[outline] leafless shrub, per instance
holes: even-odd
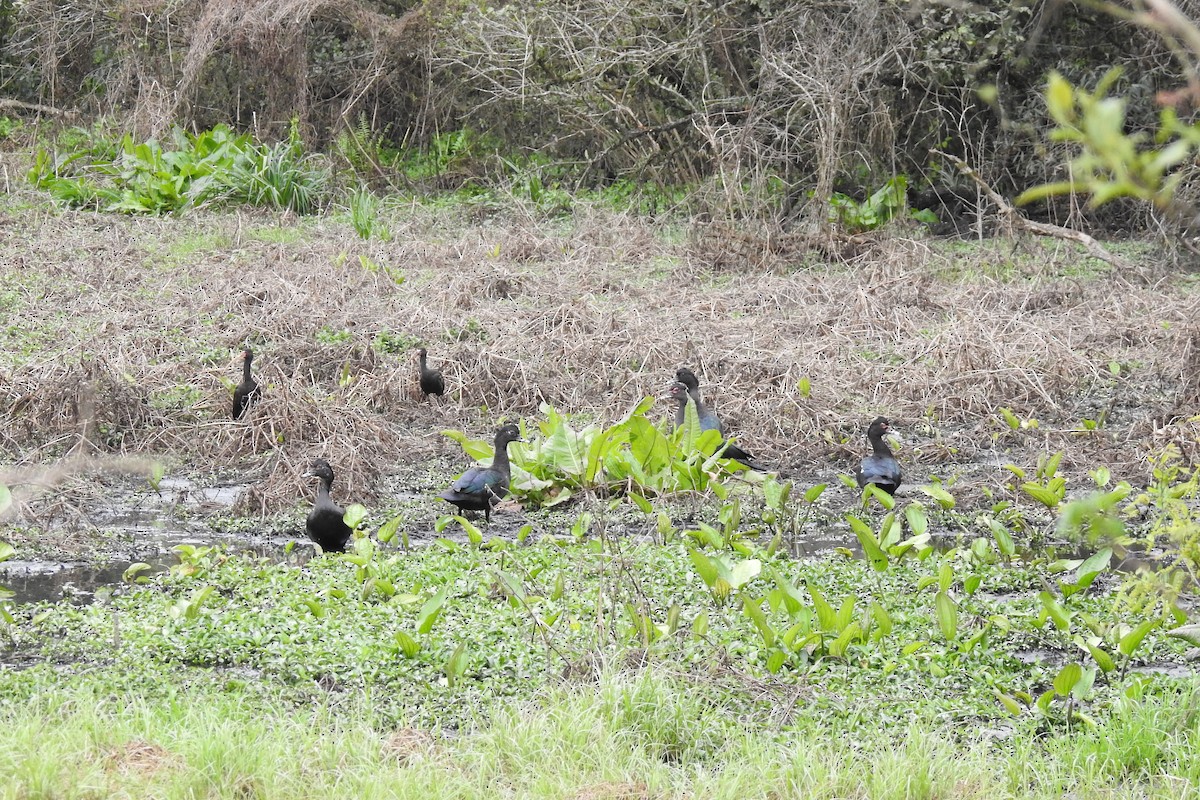
[[[412,99],[412,83],[422,81],[423,18],[418,9],[392,16],[363,3],[326,0],[214,0],[205,3],[153,0],[114,5],[93,0],[70,0],[62,3],[22,3],[15,6],[14,27],[7,55],[39,82],[39,99],[54,106],[82,107],[91,114],[128,115],[132,129],[144,135],[154,134],[173,124],[204,127],[220,122],[254,126],[263,134],[279,134],[293,117],[322,136],[363,114],[381,128],[393,123],[407,130],[423,111]]]

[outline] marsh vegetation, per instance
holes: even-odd
[[[1125,59],[1131,83],[1176,80],[1159,38],[1134,21],[1119,46],[1089,13],[1045,18],[1018,4],[1007,10],[867,3],[578,6],[421,6],[262,2],[145,12],[134,38],[123,10],[0,4],[0,85],[58,124],[0,116],[0,587],[0,797],[542,797],[549,798],[830,797],[1190,797],[1199,793],[1195,594],[1200,528],[1200,297],[1184,234],[1196,130],[1169,112],[1157,118],[1114,72],[1094,92],[1051,78],[1048,121],[1032,104],[1050,67],[1076,81]],[[461,473],[492,458],[493,434],[510,423],[508,496],[480,518],[438,498]],[[1035,185],[1056,177],[1029,134],[1053,130],[1083,189],[1124,201],[1086,208]],[[856,482],[870,422],[885,415],[903,477],[899,490]],[[322,553],[305,535],[315,468],[332,481],[337,553]],[[673,397],[669,388],[683,365],[699,375],[705,407]],[[966,191],[947,172],[961,155],[992,180]],[[1029,219],[1074,225],[1106,240],[1069,236]],[[1179,140],[1155,151],[1124,126]],[[730,444],[753,454],[759,471],[722,457]],[[1084,65],[1052,49],[1088,41]],[[1018,214],[995,189],[1038,201]],[[601,28],[620,46],[591,46]],[[999,108],[1030,124],[999,124]]]

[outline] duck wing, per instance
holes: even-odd
[[[899,464],[893,456],[874,454],[863,459],[856,475],[858,487],[864,487],[869,484],[873,484],[880,488],[893,493],[901,484],[901,472]]]

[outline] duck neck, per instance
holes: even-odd
[[[870,437],[873,453],[879,455],[891,456],[892,452],[890,448],[883,438],[883,434],[877,434]]]
[[[243,381],[248,383],[251,379],[251,367],[253,356],[248,351],[244,357],[243,370]]]
[[[330,495],[332,480],[326,477],[321,477],[319,483],[317,501],[320,502],[331,502]]]
[[[427,356],[424,352],[419,355],[419,363],[421,372],[423,373],[427,371]]]
[[[507,475],[510,471],[510,463],[507,448],[509,441],[503,439],[497,438],[495,442],[495,453],[492,465],[492,468],[500,471]]]

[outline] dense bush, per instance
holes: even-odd
[[[177,126],[202,129],[223,123],[278,138],[294,116],[308,140],[321,146],[363,125],[392,144],[429,146],[444,132],[473,127],[505,154],[534,153],[567,170],[573,183],[596,186],[619,180],[699,188],[700,209],[717,218],[757,219],[773,228],[808,221],[825,227],[829,199],[838,191],[859,202],[896,175],[907,175],[911,197],[934,207],[964,200],[948,167],[928,152],[933,146],[962,157],[1007,195],[1059,177],[1045,149],[1046,114],[1041,90],[1051,69],[1086,87],[1115,65],[1124,66],[1131,128],[1145,130],[1153,123],[1155,92],[1181,83],[1179,68],[1153,34],[1089,7],[1012,4],[971,5],[865,0],[819,5],[738,0],[638,0],[628,3],[471,3],[455,0],[332,3],[260,0],[244,3],[182,4],[159,0],[129,10],[87,0],[53,4],[0,4],[0,93],[28,102],[125,118],[140,139]]]

